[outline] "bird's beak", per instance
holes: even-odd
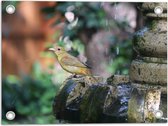
[[[55,51],[55,49],[53,48],[49,48],[49,51]]]

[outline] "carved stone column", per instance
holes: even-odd
[[[137,51],[139,53],[136,59],[132,61],[131,67],[130,68],[130,72],[129,76],[133,86],[138,90],[134,91],[133,90],[132,96],[129,102],[128,111],[129,121],[132,122],[155,122],[156,120],[155,115],[157,111],[163,111],[164,115],[164,117],[167,117],[166,113],[167,113],[166,107],[162,107],[165,106],[162,104],[167,104],[166,98],[167,88],[166,89],[167,83],[167,4],[165,3],[143,3],[141,7],[143,14],[146,19],[146,29],[145,33],[144,31],[140,34],[136,35],[134,39],[134,47]],[[163,13],[161,14],[157,14],[153,11],[158,7],[163,9]],[[160,100],[160,96],[161,98],[161,103]]]

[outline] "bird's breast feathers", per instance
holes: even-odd
[[[91,73],[90,74],[90,69],[85,65],[81,62],[75,57],[68,54],[66,54],[64,55],[58,56],[58,60],[63,69],[69,72],[74,74],[85,75],[90,75]]]

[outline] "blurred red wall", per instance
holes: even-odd
[[[24,2],[20,2],[16,8],[16,12],[13,14],[2,14],[2,75],[5,76],[9,74],[12,74],[19,75],[23,73],[27,74],[31,72],[32,65],[36,60],[40,61],[44,69],[50,64],[51,64],[56,60],[52,58],[46,58],[40,57],[40,53],[45,50],[45,46],[46,42],[50,42],[52,43],[56,41],[52,39],[52,35],[56,32],[58,31],[62,32],[63,25],[58,25],[54,27],[50,26],[58,19],[64,22],[64,18],[57,12],[56,12],[54,17],[50,20],[46,20],[45,16],[40,9],[43,7],[48,7],[57,4],[56,2],[38,2],[28,1],[30,2],[22,1]]]

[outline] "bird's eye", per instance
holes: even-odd
[[[60,49],[61,48],[56,49],[59,51]]]

